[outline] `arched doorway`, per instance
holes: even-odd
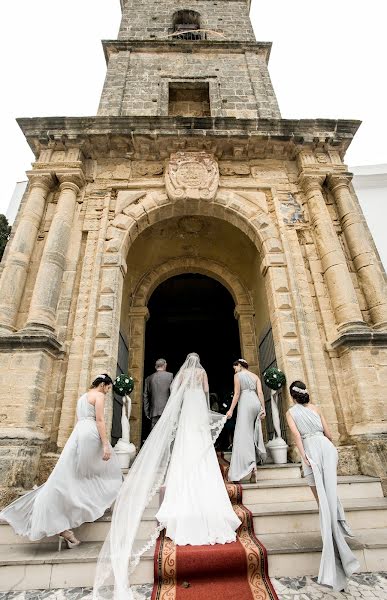
[[[149,318],[146,326],[144,372],[145,377],[153,372],[155,360],[161,357],[166,358],[169,370],[175,374],[190,351],[198,352],[208,375],[211,393],[216,393],[220,404],[231,395],[233,388],[233,376],[232,363],[241,354],[238,322],[235,317],[235,303],[229,291],[220,283],[214,279],[203,274],[184,273],[170,278],[161,283],[153,292],[148,302]],[[143,419],[143,439],[148,432],[149,421]]]

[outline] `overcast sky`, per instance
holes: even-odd
[[[386,76],[387,38],[382,0],[355,1],[351,0],[269,0],[252,0],[252,20],[258,40],[274,42],[269,67],[283,118],[338,118],[361,119],[363,123],[347,154],[347,164],[352,165],[387,163]],[[30,168],[33,156],[15,121],[15,117],[95,115],[97,108],[106,68],[100,39],[114,39],[118,32],[120,17],[120,0],[16,0],[4,3],[0,27],[1,82],[2,86],[0,119],[1,143],[1,181],[0,212],[5,212],[16,181],[25,179],[25,171]]]

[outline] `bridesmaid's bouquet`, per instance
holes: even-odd
[[[133,391],[134,387],[134,379],[130,375],[124,374],[119,374],[116,378],[113,384],[113,388],[116,393],[120,396],[127,396]]]
[[[285,375],[281,370],[276,367],[269,367],[264,373],[263,378],[265,383],[270,389],[275,390],[279,390],[286,383],[286,379]]]

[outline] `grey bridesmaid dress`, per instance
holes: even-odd
[[[301,435],[306,455],[311,466],[303,462],[304,475],[309,485],[316,486],[319,502],[320,523],[323,546],[318,579],[318,583],[331,587],[337,591],[345,589],[348,583],[347,578],[360,569],[360,565],[345,540],[344,535],[352,537],[352,533],[346,522],[343,508],[337,496],[337,468],[338,456],[337,449],[323,433],[323,427],[320,416],[305,406],[296,403],[289,411]]]
[[[0,513],[0,518],[8,522],[19,535],[35,540],[54,535],[66,530],[75,528],[86,522],[93,522],[104,514],[105,510],[110,507],[116,498],[122,483],[122,474],[117,457],[113,452],[109,461],[102,461],[103,449],[96,423],[95,407],[88,402],[87,392],[79,398],[77,406],[77,422],[63,450],[55,467],[45,484],[14,501]]]
[[[258,397],[257,392],[256,380],[247,372],[241,371],[237,373],[240,383],[240,397],[238,403],[238,411],[236,424],[235,428],[232,452],[228,477],[229,481],[239,481],[248,475],[252,470],[256,468],[257,462],[262,462],[266,455],[266,451],[263,440],[262,427],[259,417],[261,410],[261,403]]]

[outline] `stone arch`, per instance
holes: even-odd
[[[233,225],[246,234],[256,247],[261,256],[272,254],[281,254],[284,262],[284,253],[278,230],[269,214],[262,192],[236,192],[228,190],[220,190],[213,201],[203,200],[185,200],[171,201],[163,191],[154,191],[144,192],[134,191],[120,192],[121,197],[117,203],[116,214],[108,230],[106,252],[111,253],[119,253],[125,259],[130,246],[138,236],[148,227],[160,221],[179,216],[205,216],[221,219]]]
[[[237,308],[254,310],[250,294],[236,274],[232,273],[227,267],[215,261],[202,257],[181,257],[169,260],[160,265],[156,266],[145,275],[140,280],[133,295],[131,308],[146,307],[150,297],[155,289],[164,281],[176,275],[187,273],[199,273],[213,278],[226,287],[231,294]]]
[[[220,188],[213,200],[189,198],[170,199],[162,188],[149,183],[149,189],[120,190],[116,200],[115,215],[108,226],[102,262],[97,319],[95,326],[95,342],[92,366],[94,372],[109,368],[112,373],[116,368],[123,284],[123,278],[126,272],[126,257],[131,246],[137,237],[149,227],[157,223],[174,217],[197,216],[223,220],[234,226],[247,236],[255,246],[261,258],[261,269],[272,327],[277,362],[290,378],[296,379],[305,374],[301,351],[302,341],[298,329],[291,283],[279,230],[268,210],[265,193],[259,190],[249,191]],[[148,309],[143,305],[131,307],[131,323],[133,328],[143,328]],[[131,347],[132,369],[142,369],[143,357],[138,347]],[[254,323],[251,313],[245,317]],[[251,331],[249,324],[246,331]]]
[[[185,273],[199,273],[211,277],[223,285],[231,294],[235,303],[235,318],[238,320],[241,350],[252,370],[259,374],[258,348],[255,329],[253,303],[249,292],[238,276],[222,264],[204,257],[179,257],[165,262],[152,268],[139,280],[135,288],[129,310],[130,317],[129,346],[129,371],[137,383],[133,394],[132,427],[134,443],[138,444],[140,440],[141,430],[142,404],[141,400],[144,362],[145,356],[145,336],[146,322],[149,315],[147,307],[148,302],[154,290],[162,283],[173,276]]]

